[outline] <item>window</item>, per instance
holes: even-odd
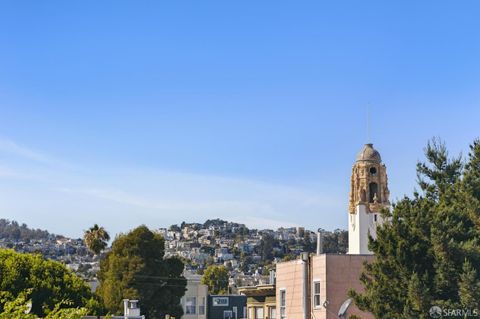
[[[254,313],[254,309],[253,307],[249,307],[248,310],[248,319],[255,319]]]
[[[262,307],[255,307],[255,319],[264,319],[264,308]]]
[[[238,307],[234,306],[233,309],[233,314],[235,319],[238,318]]]
[[[371,175],[376,175],[377,171],[378,170],[374,167],[371,167],[369,170]]]
[[[374,221],[377,222],[377,214],[374,214]]]
[[[188,314],[196,314],[196,297],[186,297],[185,309],[185,313]]]
[[[270,317],[269,315],[270,319],[276,319],[276,308],[274,307],[270,307],[269,309]]]
[[[198,313],[201,315],[205,314],[206,297],[201,297],[201,301],[198,308]]]
[[[223,313],[223,319],[233,319],[233,312],[230,310],[225,310]]]
[[[286,290],[280,290],[280,317],[281,319],[285,319],[286,317]]]
[[[320,289],[320,282],[318,281],[314,281],[313,286],[313,298],[314,308],[318,308],[321,307]]]
[[[373,182],[369,184],[369,202],[372,203],[373,203],[376,198],[379,202],[380,200],[378,192],[378,184]]]

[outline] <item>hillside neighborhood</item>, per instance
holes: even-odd
[[[210,265],[223,265],[229,270],[231,288],[265,282],[268,277],[268,270],[272,268],[275,263],[287,259],[294,259],[299,256],[301,252],[307,251],[311,252],[315,251],[317,237],[316,232],[300,227],[280,228],[276,230],[265,230],[249,229],[242,224],[217,219],[207,221],[203,223],[184,223],[154,230],[165,238],[165,257],[174,256],[180,257],[185,261],[186,271],[195,274],[201,274]],[[40,253],[46,258],[64,263],[84,279],[94,282],[99,266],[100,256],[95,255],[90,252],[82,239],[74,239],[59,235],[50,234],[46,231],[29,229],[25,224],[19,225],[16,221],[0,220],[0,247],[13,249],[18,252],[27,253]],[[345,253],[348,239],[346,231],[336,230],[332,232],[323,230],[325,249],[331,253]]]
[[[480,319],[480,1],[218,1],[24,0],[0,2],[0,315],[0,319]]]

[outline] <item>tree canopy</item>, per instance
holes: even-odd
[[[223,266],[217,265],[211,265],[205,270],[202,278],[201,283],[208,286],[209,293],[214,295],[221,294],[227,294],[228,290],[229,278],[229,274],[227,268]]]
[[[30,290],[28,290],[19,294],[14,300],[9,300],[9,298],[1,299],[4,306],[3,312],[0,313],[0,319],[37,319],[37,315],[31,312],[31,302],[28,298],[30,294]],[[65,306],[69,306],[70,302],[61,302],[55,306],[53,310],[48,313],[45,319],[81,319],[89,313],[88,309],[84,307],[78,308],[64,308]]]
[[[348,249],[348,231],[339,229],[336,229],[332,232],[325,232],[323,235],[323,253],[333,253],[346,254]],[[316,240],[315,242],[314,249],[316,249]],[[312,250],[312,252],[314,251],[316,250]]]
[[[122,299],[138,299],[141,310],[149,319],[155,319],[164,318],[166,314],[180,318],[183,313],[180,301],[186,290],[186,279],[182,276],[184,265],[181,260],[175,257],[171,258],[164,258],[164,239],[160,234],[154,233],[145,226],[141,226],[128,233],[117,236],[112,244],[111,250],[107,254],[105,259],[101,261],[99,275],[100,285],[97,291],[101,295],[108,310],[114,313],[122,313]]]
[[[419,191],[415,191],[412,197],[405,197],[395,204],[392,211],[384,211],[387,222],[377,229],[377,240],[370,239],[369,248],[374,252],[375,260],[366,266],[361,278],[365,288],[364,293],[350,292],[359,308],[373,313],[376,318],[429,318],[429,309],[433,306],[438,306],[442,309],[480,309],[480,141],[476,140],[471,146],[469,154],[465,162],[459,157],[450,158],[445,146],[441,141],[433,140],[425,148],[426,162],[418,163],[417,168]]]
[[[4,219],[0,219],[0,238],[9,240],[18,241],[28,241],[38,239],[47,239],[55,235],[53,235],[48,232],[44,230],[37,229],[33,229],[29,228],[26,224],[20,224],[15,221],[11,221]]]
[[[28,298],[31,302],[31,313],[41,317],[53,311],[59,305],[64,305],[67,301],[70,307],[88,307],[94,312],[100,308],[100,304],[95,299],[89,288],[82,279],[69,270],[61,263],[45,259],[40,255],[25,254],[17,253],[12,250],[0,249],[0,312],[4,312],[6,305],[10,304],[20,296],[28,294]]]

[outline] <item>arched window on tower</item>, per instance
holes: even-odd
[[[373,203],[375,198],[375,196],[378,201],[380,200],[378,192],[378,184],[373,182],[369,184],[369,203]]]

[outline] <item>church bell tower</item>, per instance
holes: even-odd
[[[356,161],[352,169],[349,204],[349,254],[373,254],[368,249],[368,236],[376,237],[376,229],[383,221],[380,210],[390,207],[388,183],[386,171],[386,166],[382,163],[380,153],[373,148],[373,144],[366,144],[357,156]]]

